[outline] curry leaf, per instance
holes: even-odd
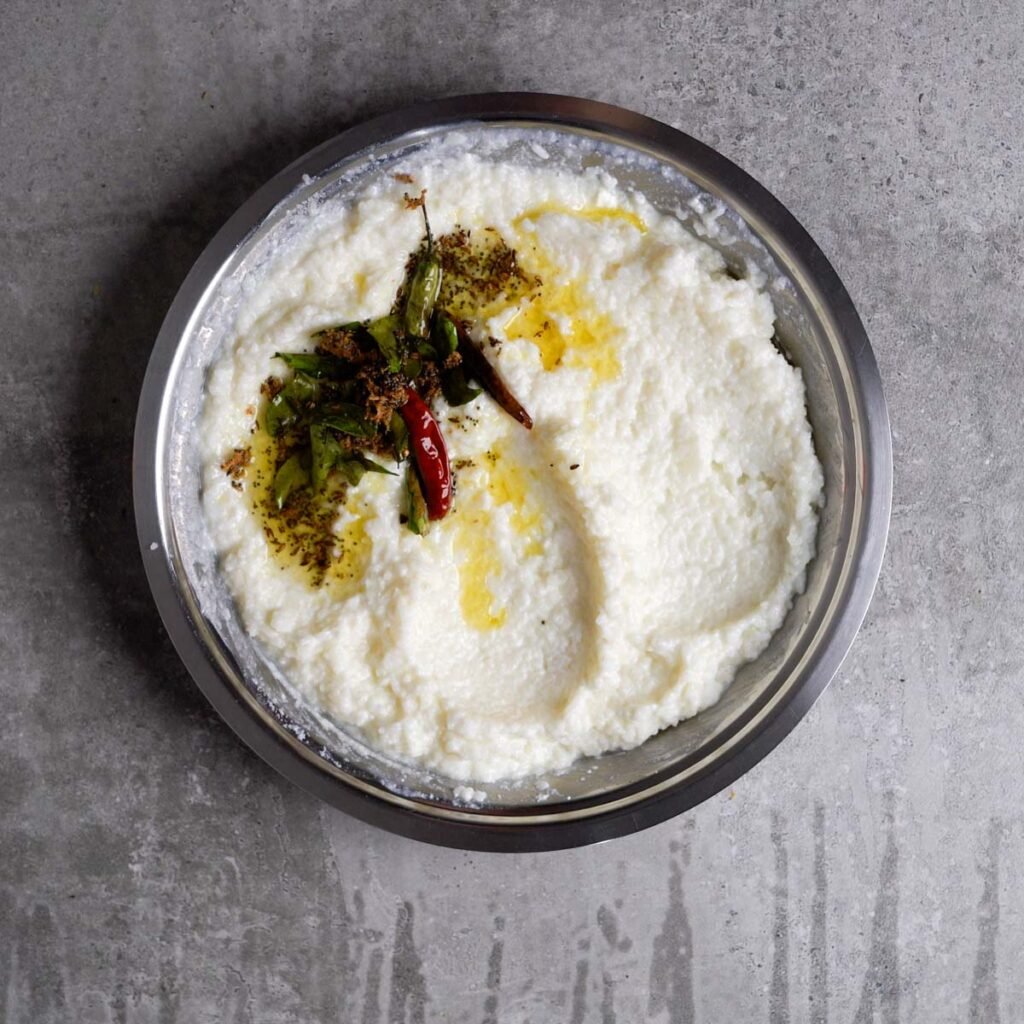
[[[344,361],[335,356],[315,353],[285,353],[277,352],[274,356],[282,361],[290,368],[317,378],[340,376],[346,371],[346,365]]]
[[[274,499],[278,509],[283,509],[287,503],[291,495],[297,490],[308,485],[310,479],[308,470],[304,467],[302,454],[294,453],[278,469],[275,475],[273,483],[273,491]]]
[[[471,402],[481,394],[481,389],[470,386],[467,382],[462,366],[457,366],[445,371],[441,378],[442,390],[445,398],[450,406],[459,406]]]
[[[264,428],[271,437],[277,437],[280,431],[292,423],[297,419],[297,413],[283,392],[280,392],[272,398],[267,403],[264,415]]]
[[[331,469],[342,459],[343,453],[340,444],[328,427],[322,424],[316,423],[310,426],[311,457],[312,467],[312,481],[315,491],[320,492],[324,489]]]
[[[335,403],[321,408],[315,412],[315,422],[351,436],[366,438],[374,436],[375,428],[363,418],[361,409],[356,405],[349,403]]]
[[[441,359],[455,352],[458,347],[458,334],[454,323],[449,317],[442,313],[436,317],[432,334],[433,343]]]
[[[367,330],[378,346],[388,365],[388,369],[392,372],[398,372],[401,367],[401,360],[399,352],[399,345],[396,333],[399,327],[399,320],[397,316],[389,315],[371,321],[367,326]]]

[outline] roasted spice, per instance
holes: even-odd
[[[233,481],[237,481],[245,475],[245,471],[251,460],[251,447],[234,448],[232,454],[221,463],[221,468]]]
[[[354,364],[360,364],[376,360],[376,352],[369,346],[360,342],[357,330],[344,326],[326,328],[314,334],[313,338],[316,343],[316,351],[321,354],[330,355]]]
[[[517,254],[496,231],[487,231],[481,239],[474,238],[469,230],[458,227],[453,231],[435,239],[435,248],[444,273],[437,305],[458,317],[473,317],[479,314],[480,309],[502,297],[509,302],[532,293],[540,286],[540,280],[524,271],[519,264]]]
[[[284,386],[284,382],[275,376],[270,376],[261,383],[260,390],[261,395],[268,399],[272,399],[280,393]]]

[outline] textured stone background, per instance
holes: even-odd
[[[668,3],[355,3],[6,0],[0,9],[0,190],[3,196],[0,546],[0,1016],[12,1022],[222,1022],[583,1021],[1006,1022],[1024,1020],[1022,767],[1022,355],[1024,24],[1018,3],[757,2],[681,7]],[[229,213],[273,171],[349,123],[423,97],[494,89],[556,90],[620,103],[674,124],[722,150],[773,190],[820,241],[858,302],[880,362],[892,413],[897,477],[889,555],[870,616],[839,677],[792,737],[733,788],[677,821],[602,847],[552,855],[497,857],[433,849],[386,835],[327,809],[273,775],[208,710],[163,638],[139,566],[130,505],[129,456],[136,394],[161,317],[193,258]]]

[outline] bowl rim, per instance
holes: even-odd
[[[359,819],[417,840],[463,849],[515,852],[561,849],[599,842],[646,828],[689,809],[728,786],[770,752],[804,716],[838,670],[866,614],[884,556],[892,496],[892,453],[888,415],[878,368],[864,328],[851,299],[831,264],[797,219],[771,193],[726,157],[681,131],[633,111],[592,100],[542,93],[485,93],[429,101],[375,117],[325,141],[279,172],[242,204],[207,245],[184,280],[163,321],[148,364],[138,406],[133,453],[133,489],[137,531],[147,578],[162,621],[177,653],[214,709],[250,748],[293,783]],[[210,629],[179,578],[161,485],[160,457],[165,443],[165,394],[189,323],[226,262],[278,204],[308,180],[345,159],[418,131],[505,123],[580,130],[685,163],[688,175],[699,185],[734,196],[750,224],[750,210],[814,283],[847,356],[852,390],[861,404],[862,448],[858,480],[863,522],[837,608],[798,685],[760,701],[753,733],[722,760],[696,769],[684,780],[668,778],[653,786],[638,785],[575,803],[571,813],[561,805],[521,812],[491,808],[484,812],[428,809],[430,805],[394,794],[384,795],[327,765],[291,736],[247,691],[243,693],[228,680],[238,670],[222,642],[210,643]]]

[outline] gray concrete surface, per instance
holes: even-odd
[[[819,1024],[1024,1020],[1022,765],[1022,409],[1024,20],[1016,3],[758,3],[680,7],[670,3],[358,3],[7,1],[0,8],[0,184],[3,244],[0,487],[0,1017],[11,1022],[485,1022],[789,1021]],[[727,792],[680,819],[623,841],[568,853],[501,858],[428,848],[381,833],[329,810],[282,781],[237,742],[196,692],[164,639],[139,569],[130,508],[129,452],[136,394],[161,316],[195,255],[236,205],[273,171],[346,124],[424,96],[507,88],[568,92],[617,102],[670,122],[717,147],[763,181],[797,214],[833,260],[861,309],[881,365],[894,424],[896,492],[889,553],[874,606],[834,685],[787,742]]]

